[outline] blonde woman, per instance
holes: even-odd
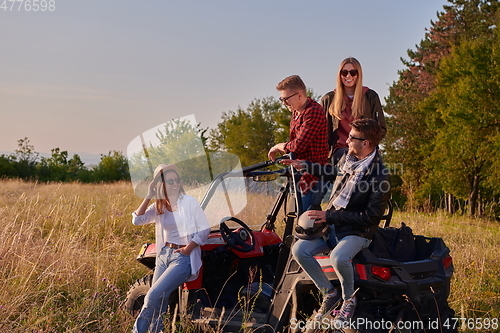
[[[379,97],[375,91],[363,85],[363,74],[361,65],[356,58],[350,57],[343,60],[340,65],[337,76],[336,89],[325,94],[321,100],[321,103],[327,115],[328,123],[328,140],[330,147],[330,154],[335,164],[347,150],[348,146],[346,141],[351,128],[350,123],[355,120],[366,118],[376,120],[381,127],[385,136],[386,128],[386,124]]]
[[[155,222],[157,256],[152,285],[144,300],[144,304],[133,328],[133,333],[157,333],[163,330],[162,314],[166,311],[170,294],[178,288],[182,283],[195,279],[201,266],[201,254],[200,245],[204,244],[210,232],[208,222],[202,209],[195,198],[185,194],[177,167],[173,165],[160,164],[156,169],[146,197],[133,214],[132,221],[133,225],[142,225]],[[149,204],[152,198],[156,199],[155,203]]]

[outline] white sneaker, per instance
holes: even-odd
[[[340,328],[347,327],[349,321],[353,316],[356,307],[357,301],[356,296],[350,296],[352,297],[344,301],[341,308],[339,312],[334,319],[334,327],[336,328]]]

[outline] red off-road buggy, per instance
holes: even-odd
[[[185,322],[204,331],[210,327],[216,331],[229,331],[236,332],[245,329],[274,332],[293,331],[330,331],[334,330],[326,321],[317,327],[309,320],[319,306],[321,299],[315,286],[291,255],[290,249],[295,240],[294,233],[297,217],[303,211],[296,199],[297,195],[290,169],[269,170],[274,163],[267,161],[255,165],[219,174],[207,188],[201,204],[209,220],[217,222],[202,250],[203,268],[197,280],[184,284],[170,300],[171,310],[177,306],[176,314]],[[404,261],[374,256],[370,248],[364,250],[353,259],[356,277],[358,304],[353,320],[355,325],[344,330],[354,332],[456,332],[454,314],[447,304],[453,270],[452,259],[443,239],[416,235],[412,237],[415,256]],[[145,276],[134,283],[128,293],[125,306],[131,314],[136,315],[150,286],[155,263],[156,244],[145,244],[136,259],[150,270]],[[340,285],[326,254],[316,257],[334,285]],[[389,229],[392,211],[389,211],[381,228]]]

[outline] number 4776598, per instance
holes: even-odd
[[[448,329],[451,328],[455,329],[461,327],[462,329],[475,330],[488,330],[493,329],[495,330],[499,328],[499,318],[447,318],[443,324],[443,328],[444,327]]]
[[[33,12],[42,11],[55,11],[55,0],[3,0],[0,6],[0,10],[7,11],[35,11]]]

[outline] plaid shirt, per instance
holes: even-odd
[[[295,159],[300,160],[304,160],[323,165],[328,164],[329,147],[328,143],[327,120],[322,106],[310,98],[308,98],[308,102],[305,109],[301,112],[293,112],[290,124],[290,139],[285,145],[285,149],[287,153],[291,152],[295,153]],[[310,174],[304,172],[299,182],[300,190],[305,194],[310,190],[312,182],[318,179]]]

